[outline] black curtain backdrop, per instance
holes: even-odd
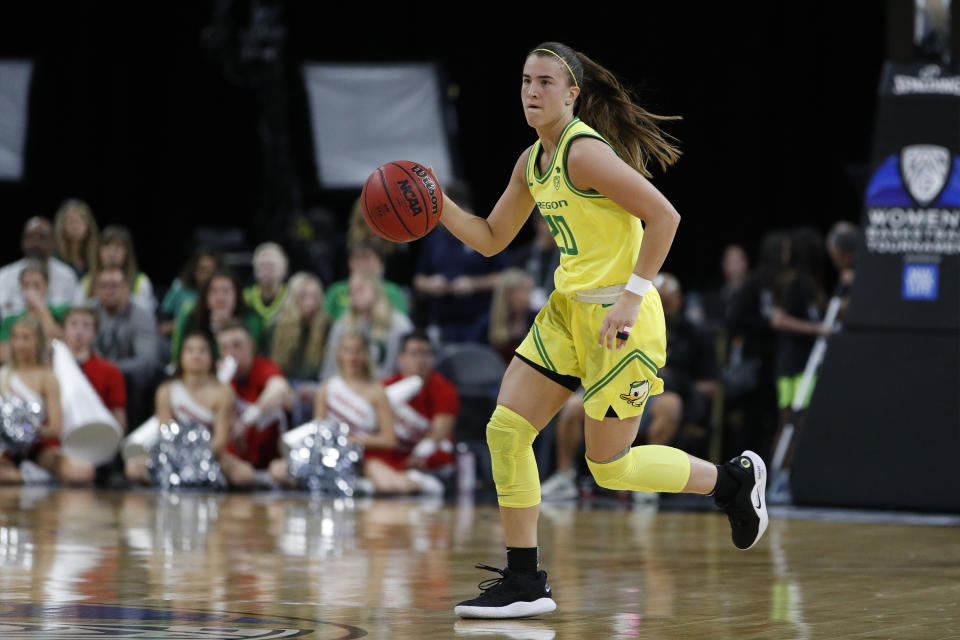
[[[292,154],[305,207],[326,206],[345,216],[356,192],[322,192],[316,183],[305,98],[298,69],[303,61],[441,60],[452,89],[459,121],[457,147],[463,176],[473,188],[477,210],[487,213],[499,197],[518,154],[536,137],[523,118],[519,103],[520,73],[525,52],[543,40],[559,40],[583,51],[624,78],[652,111],[685,117],[669,130],[683,142],[680,164],[654,180],[684,217],[666,267],[690,287],[706,287],[718,279],[720,254],[726,243],[743,243],[752,258],[762,233],[775,228],[809,224],[825,231],[835,219],[858,220],[885,36],[883,8],[869,3],[794,2],[742,5],[639,2],[608,10],[577,13],[540,6],[534,15],[479,13],[460,23],[437,14],[435,6],[402,6],[352,17],[329,13],[324,3],[291,2],[283,5],[287,35],[285,53]],[[0,184],[0,257],[4,263],[18,255],[19,229],[27,216],[52,215],[62,198],[77,196],[89,201],[101,226],[119,221],[133,228],[141,263],[160,289],[168,285],[188,251],[186,240],[197,225],[251,225],[257,211],[262,173],[256,90],[229,82],[221,58],[207,47],[216,3],[199,1],[174,3],[20,3],[6,7],[0,25],[0,57],[30,58],[36,62],[26,154],[26,180]],[[233,8],[242,16],[249,6],[242,1]]]

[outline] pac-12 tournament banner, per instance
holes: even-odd
[[[843,330],[831,338],[802,428],[798,432],[790,482],[796,504],[890,508],[960,512],[960,477],[956,473],[956,457],[960,447],[960,187],[960,78],[937,65],[887,63],[881,80],[875,132],[872,176],[865,190],[863,215],[864,241],[858,252],[855,281]],[[891,471],[891,461],[920,461],[924,473],[905,475]]]
[[[881,80],[873,161],[873,172],[865,192],[863,217],[864,245],[857,261],[857,274],[846,323],[847,327],[957,330],[960,324],[960,155],[960,78],[937,64],[886,63]]]

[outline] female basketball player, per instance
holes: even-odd
[[[541,488],[531,443],[580,383],[584,386],[586,462],[599,485],[611,489],[710,494],[729,515],[736,547],[746,550],[757,542],[767,526],[764,462],[749,450],[720,467],[665,446],[632,446],[647,397],[664,390],[656,371],[665,363],[666,340],[661,302],[651,282],[666,258],[681,217],[648,180],[647,161],[654,159],[665,169],[680,155],[657,124],[664,119],[637,106],[608,70],[561,43],[540,44],[528,54],[523,68],[521,98],[527,123],[536,130],[539,140],[519,155],[506,190],[487,219],[469,214],[445,197],[441,222],[464,243],[487,256],[500,252],[512,241],[536,205],[546,218],[562,256],[555,277],[556,288],[505,372],[496,408],[486,429],[507,549],[507,569],[478,566],[499,573],[501,577],[482,583],[480,597],[457,604],[454,612],[463,617],[509,618],[536,615],[556,609],[544,572],[537,567],[537,524]]]

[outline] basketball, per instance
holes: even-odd
[[[431,171],[419,163],[401,160],[387,163],[377,168],[366,180],[361,195],[361,206],[366,221],[372,230],[385,239],[396,242],[407,242],[423,237],[435,227],[441,215],[443,199],[440,187]]]

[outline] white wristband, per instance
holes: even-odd
[[[632,273],[625,287],[625,291],[627,291],[642,296],[649,292],[652,287],[652,281],[641,277]]]

